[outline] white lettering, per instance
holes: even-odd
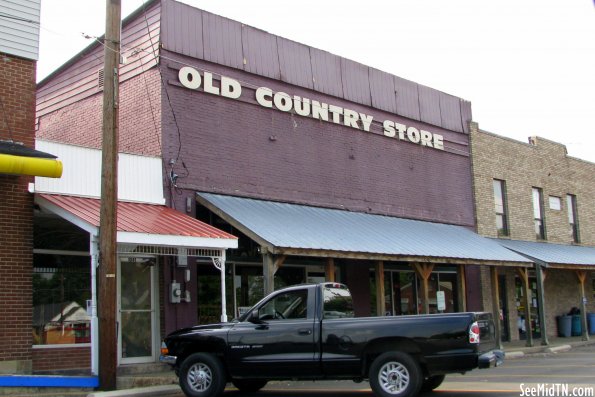
[[[264,87],[259,87],[256,91],[256,99],[259,104],[264,107],[271,108],[273,107],[272,100],[272,90],[268,88]]]
[[[437,134],[433,134],[433,146],[435,149],[444,150],[443,137],[442,135]]]
[[[189,67],[182,67],[179,71],[178,76],[180,83],[185,87],[190,89],[195,90],[199,88],[201,84],[201,77],[199,73],[196,69]]]
[[[329,105],[325,103],[321,103],[313,100],[312,103],[312,117],[321,120],[325,121],[329,121],[328,106]]]
[[[236,80],[223,76],[221,76],[221,95],[228,98],[235,99],[239,98],[241,95],[241,84]]]
[[[348,109],[344,109],[343,111],[344,119],[344,125],[347,126],[354,128],[359,129],[359,125],[357,123],[359,116],[357,112]]]
[[[205,92],[216,95],[219,95],[220,92],[218,87],[213,86],[213,76],[212,74],[208,72],[204,72],[204,87],[203,87]]]
[[[293,104],[291,98],[287,93],[281,92],[277,92],[274,96],[274,103],[277,108],[278,109],[282,111],[287,112],[291,110],[293,106]]]
[[[361,119],[364,131],[369,132],[370,132],[370,126],[372,122],[373,118],[373,116],[366,115],[362,113],[359,114]]]
[[[282,91],[274,93],[269,87],[258,87],[255,92],[256,101],[261,106],[268,108],[275,108],[284,112],[294,112],[298,115],[329,122],[329,111],[332,116],[331,122],[353,128],[370,132],[373,120],[373,116],[338,106],[301,97],[296,95],[292,96]],[[242,86],[239,81],[225,76],[220,76],[220,86],[215,86],[215,76],[209,72],[200,72],[194,68],[185,66],[179,70],[178,77],[182,86],[189,89],[198,90],[202,85],[204,92],[233,99],[241,98]],[[434,134],[428,131],[389,120],[384,120],[382,134],[387,137],[406,141],[444,151],[444,137],[439,134]]]
[[[305,116],[309,116],[310,114],[310,99],[304,98],[303,99],[298,96],[294,96],[294,107],[295,111],[298,115]]]
[[[408,140],[414,143],[419,143],[420,139],[420,135],[419,130],[418,130],[414,127],[410,127],[408,128],[407,129],[407,136]]]
[[[343,113],[343,109],[344,108],[333,105],[328,105],[328,108],[331,113],[332,113],[333,117],[332,121],[334,122],[332,123],[339,124],[340,122],[340,115],[344,114]]]
[[[421,142],[420,142],[422,146],[426,146],[433,147],[432,144],[432,134],[429,132],[424,130],[420,130],[421,138]]]
[[[403,124],[397,123],[395,123],[395,128],[397,131],[399,135],[399,139],[402,140],[406,139],[405,138],[405,132],[407,127]]]
[[[383,123],[383,132],[385,136],[390,137],[395,137],[396,133],[395,127],[395,123],[390,120],[385,120]]]

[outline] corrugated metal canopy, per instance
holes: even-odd
[[[237,237],[222,231],[173,209],[160,205],[126,202],[119,201],[117,211],[117,243],[123,243],[187,247],[218,248],[237,248]],[[100,207],[101,203],[99,199],[64,195],[44,194],[37,194],[35,199],[37,204],[70,221],[90,233],[97,234],[100,223]]]
[[[493,239],[505,247],[535,260],[546,266],[557,267],[580,267],[595,270],[595,247],[555,244],[551,243],[498,239]]]
[[[197,193],[197,200],[273,253],[341,257],[354,257],[389,260],[428,261],[450,263],[464,263],[523,266],[531,266],[529,260],[503,247],[490,239],[484,238],[463,227],[377,215],[339,210],[205,193]]]

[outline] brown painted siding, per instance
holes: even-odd
[[[27,373],[31,371],[32,319],[32,294],[31,277],[33,257],[33,196],[28,193],[28,184],[34,178],[24,176],[0,175],[0,373]],[[0,139],[23,143],[30,148],[34,147],[35,74],[36,66],[34,61],[26,60],[5,54],[0,54],[0,97],[4,110],[0,116]]]
[[[470,165],[467,136],[399,117],[386,112],[239,71],[184,57],[164,51],[168,59],[179,58],[181,62],[235,78],[243,83],[243,96],[237,101],[183,88],[176,83],[179,65],[168,61],[161,70],[169,83],[167,87],[181,136],[181,151],[178,157],[178,134],[169,106],[164,101],[164,160],[180,158],[188,168],[189,175],[178,180],[178,185],[183,188],[369,212],[469,226],[474,226],[472,206]],[[373,116],[377,123],[373,125],[372,133],[262,107],[254,102],[254,87],[267,86],[274,90],[329,103]],[[382,122],[387,118],[445,135],[446,151],[440,151],[382,136]],[[180,168],[178,174],[183,176],[186,172]]]
[[[258,74],[264,77],[274,78],[303,88],[316,90],[367,106],[374,100],[374,106],[392,112],[396,100],[396,114],[455,131],[468,133],[467,125],[471,120],[470,107],[466,102],[434,89],[395,77],[395,90],[387,96],[386,87],[378,85],[375,79],[378,75],[369,67],[287,39],[269,34],[235,21],[170,0],[162,0],[163,6],[162,22],[163,28],[162,44],[165,49],[187,56]]]

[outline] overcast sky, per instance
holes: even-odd
[[[565,144],[571,156],[595,162],[595,0],[373,0],[363,1],[197,0],[182,0],[191,5],[241,22],[283,37],[309,45],[471,101],[474,121],[478,122],[481,129],[526,142],[529,136],[537,135]],[[91,43],[80,34],[99,36],[105,31],[105,0],[42,0],[40,55],[38,64],[39,81]],[[142,5],[142,0],[122,0],[124,17]]]

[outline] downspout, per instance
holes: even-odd
[[[91,373],[98,376],[99,352],[98,318],[97,315],[97,277],[98,255],[99,250],[98,247],[99,242],[98,240],[98,236],[91,234],[90,237],[91,271]]]

